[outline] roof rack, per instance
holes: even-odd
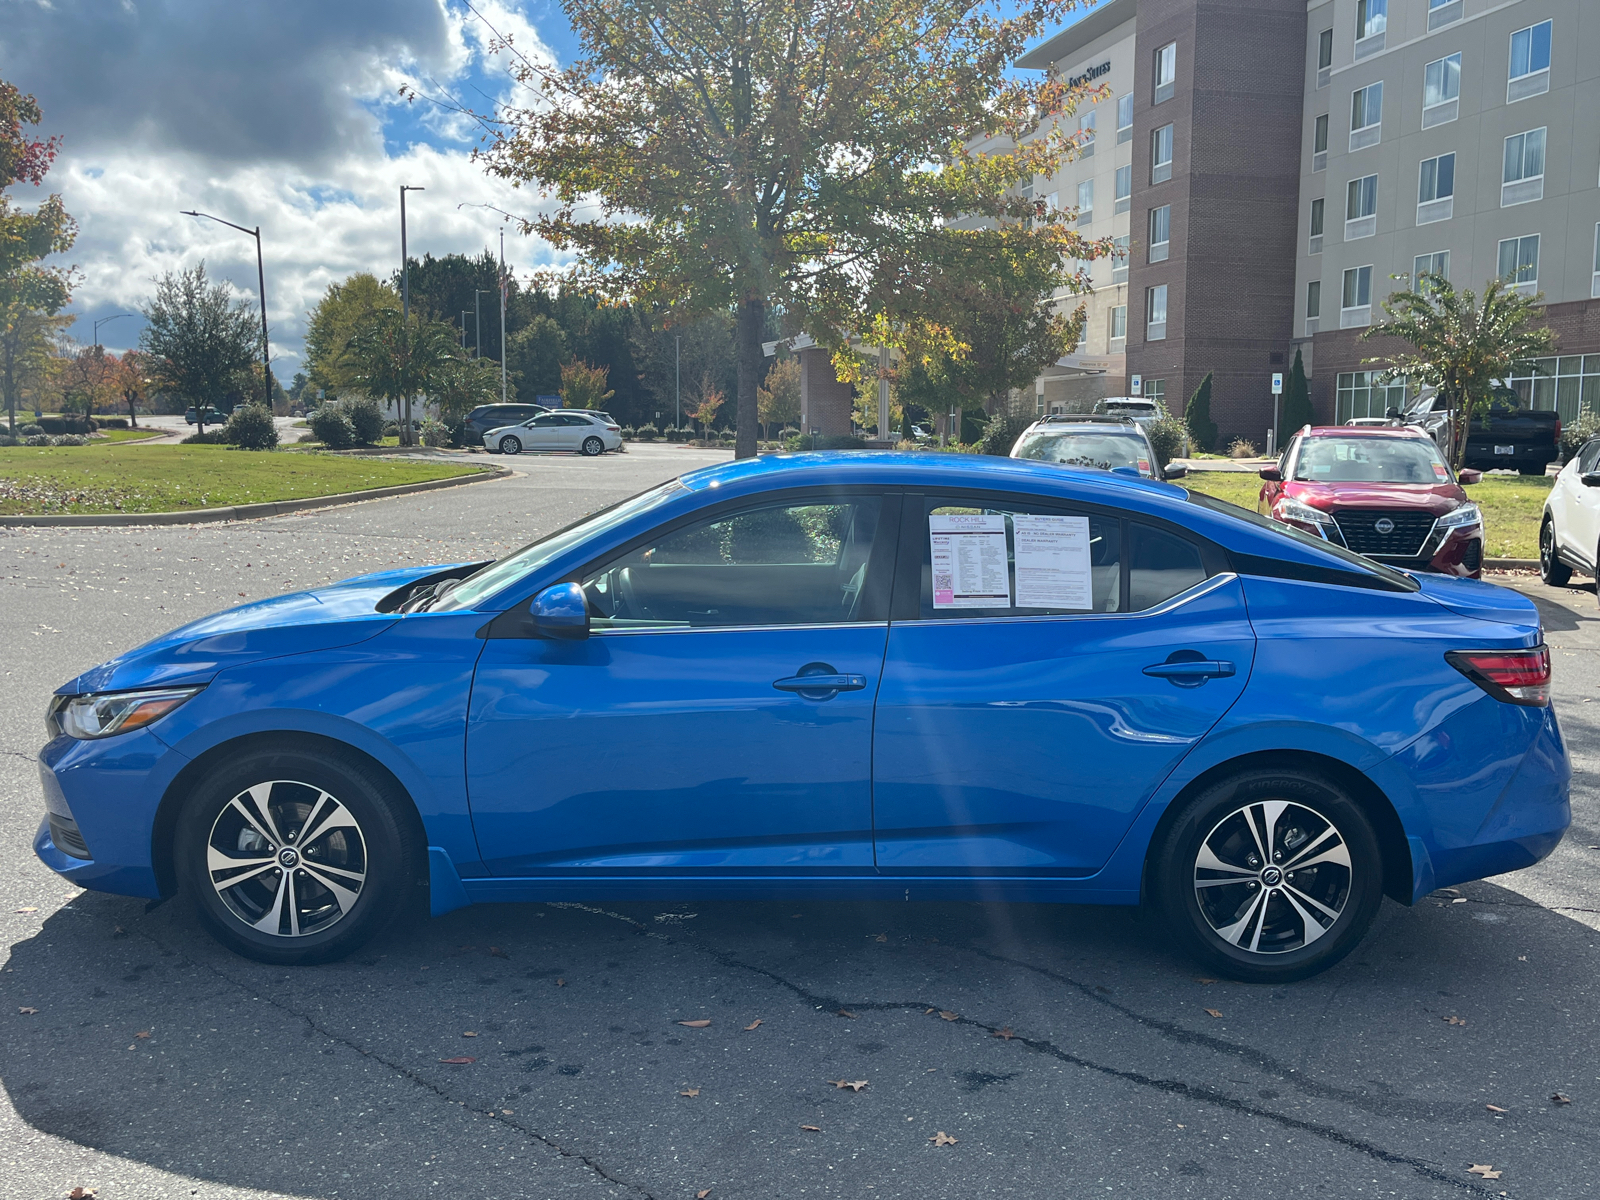
[[[1044,415],[1038,423],[1095,423],[1127,425],[1136,423],[1131,415],[1087,414],[1058,414]]]

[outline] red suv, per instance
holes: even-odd
[[[1463,469],[1457,481],[1432,438],[1415,428],[1307,427],[1293,437],[1276,466],[1260,469],[1259,512],[1391,566],[1477,578],[1482,573],[1484,531],[1481,513],[1460,485],[1480,482],[1481,471]]]

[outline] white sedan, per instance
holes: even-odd
[[[1545,505],[1539,540],[1540,573],[1544,582],[1556,586],[1566,586],[1574,569],[1588,575],[1600,577],[1600,438],[1594,438],[1583,445],[1557,476]]]
[[[488,450],[505,454],[518,454],[524,452],[565,452],[593,456],[618,449],[622,444],[620,427],[598,415],[576,410],[556,410],[541,414],[520,424],[494,428],[484,435],[484,445]]]

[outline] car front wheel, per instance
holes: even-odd
[[[1571,574],[1570,568],[1560,560],[1557,550],[1552,518],[1547,513],[1541,525],[1539,541],[1539,568],[1542,581],[1551,586],[1566,586],[1570,580]]]
[[[581,454],[592,457],[601,455],[605,449],[603,440],[597,436],[591,436],[584,439],[581,445]]]
[[[519,439],[514,436],[506,436],[501,439],[499,443],[499,449],[502,454],[513,455],[519,454],[522,449],[522,445]]]
[[[413,822],[405,820],[404,798],[393,795],[393,786],[355,756],[268,749],[246,754],[214,770],[194,788],[178,820],[174,847],[178,874],[204,925],[222,944],[247,957],[274,964],[293,965],[332,961],[353,952],[406,909],[416,895],[421,850]]]
[[[1214,785],[1190,800],[1174,818],[1153,858],[1151,882],[1169,925],[1186,951],[1215,969],[1241,980],[1276,983],[1303,979],[1338,963],[1364,936],[1381,906],[1383,863],[1375,832],[1362,809],[1332,781],[1310,772],[1265,769],[1246,772]]]

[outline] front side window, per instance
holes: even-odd
[[[1168,285],[1163,284],[1146,289],[1147,329],[1146,334],[1147,340],[1164,340],[1166,336]]]
[[[1321,237],[1324,232],[1324,222],[1325,200],[1319,197],[1311,201],[1310,216],[1310,237]]]
[[[1149,261],[1154,262],[1164,261],[1169,256],[1170,227],[1170,206],[1163,206],[1149,210]]]
[[[1152,136],[1152,171],[1151,180],[1152,184],[1171,179],[1173,156],[1173,125],[1169,124],[1153,131]]]
[[[1546,128],[1542,128],[1507,137],[1504,142],[1503,169],[1503,183],[1511,183],[1543,176],[1546,138]]]
[[[1131,140],[1133,124],[1133,95],[1129,94],[1117,98],[1117,143],[1121,144]]]
[[[594,631],[822,624],[882,619],[883,613],[866,613],[863,598],[881,502],[875,495],[754,506],[689,525],[586,571],[582,580]]]
[[[1352,309],[1370,306],[1371,300],[1371,281],[1372,267],[1370,265],[1344,270],[1343,279],[1342,308]]]
[[[1381,81],[1356,90],[1352,94],[1352,105],[1351,128],[1353,132],[1379,125],[1381,121],[1383,86]]]
[[[1377,194],[1378,175],[1371,175],[1349,181],[1347,188],[1347,205],[1346,220],[1351,221],[1375,215]]]
[[[1171,43],[1154,51],[1154,87],[1153,102],[1159,104],[1173,96],[1175,87],[1176,61],[1176,43]]]
[[[1511,34],[1510,45],[1509,78],[1513,80],[1520,79],[1549,69],[1551,61],[1551,50],[1553,22],[1548,20],[1542,23],[1519,30]]]
[[[1419,191],[1419,204],[1453,196],[1455,156],[1454,152],[1423,160],[1420,166]]]
[[[1388,0],[1358,0],[1356,30],[1358,40],[1374,36],[1385,31]]]
[[[1531,291],[1536,289],[1538,275],[1539,235],[1535,234],[1503,240],[1498,243],[1498,274],[1517,290]]]
[[[1426,275],[1434,275],[1448,281],[1449,275],[1449,250],[1416,256],[1414,260],[1414,266],[1412,276],[1413,290],[1420,292],[1422,279]]]
[[[1458,52],[1426,64],[1424,71],[1424,108],[1433,107],[1457,99],[1460,93],[1460,87],[1462,55]]]

